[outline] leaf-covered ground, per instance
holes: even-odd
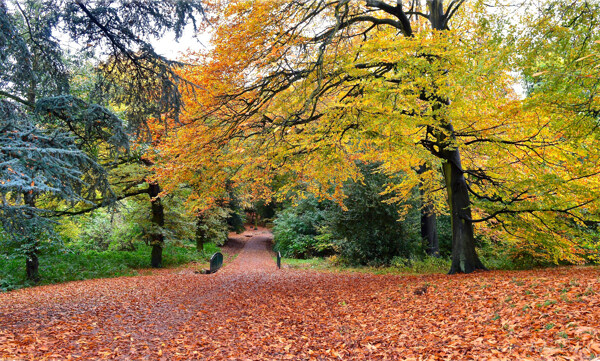
[[[600,355],[600,270],[596,268],[572,268],[519,272],[488,272],[468,275],[388,276],[361,274],[345,274],[286,269],[277,270],[267,246],[270,235],[265,230],[249,231],[238,237],[245,245],[238,257],[215,275],[194,274],[193,269],[164,270],[147,276],[94,280],[20,290],[0,295],[0,360],[90,359],[195,360],[312,360],[483,359],[588,360]]]

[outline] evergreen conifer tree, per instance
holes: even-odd
[[[51,236],[51,222],[47,219],[53,210],[49,199],[58,199],[73,205],[114,199],[105,171],[99,161],[100,151],[113,153],[127,148],[129,132],[142,129],[149,114],[177,113],[180,106],[179,79],[173,70],[175,63],[157,54],[148,40],[172,30],[178,38],[187,23],[194,23],[203,10],[197,1],[147,1],[139,2],[103,0],[90,1],[48,0],[0,0],[0,215],[1,225],[27,259],[27,273],[29,280],[38,280],[38,253],[45,240]],[[91,91],[85,100],[72,90],[72,59],[95,59],[97,72]],[[110,95],[114,101],[128,104],[125,122],[107,107]],[[123,84],[122,75],[127,74],[127,82]],[[148,94],[155,95],[150,103]],[[153,109],[144,109],[151,104]]]

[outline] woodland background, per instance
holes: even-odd
[[[0,0],[0,290],[86,278],[136,274],[134,270],[203,261],[225,243],[229,232],[243,230],[243,223],[269,225],[275,234],[274,247],[293,263],[324,267],[385,266],[394,271],[467,273],[484,269],[526,269],[558,265],[594,265],[599,261],[600,101],[600,3],[566,0],[493,2],[475,1],[235,1],[171,2]],[[210,45],[192,48],[174,60],[156,53],[151,41],[171,32],[180,37],[186,27],[198,34],[210,34]]]

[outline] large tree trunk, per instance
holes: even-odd
[[[435,131],[439,150],[432,150],[444,160],[443,170],[448,196],[448,203],[450,207],[452,227],[452,262],[449,274],[464,272],[469,273],[479,269],[485,269],[476,253],[471,213],[469,193],[462,168],[459,149],[455,142],[455,135],[452,123],[443,121],[444,131]],[[431,0],[426,3],[430,13],[428,17],[433,29],[442,31],[448,30],[448,20],[452,13],[444,13],[444,0]],[[434,112],[445,106],[449,106],[450,102],[437,97],[430,97],[429,101],[434,100],[438,103],[433,105]],[[449,11],[454,2],[445,10]]]
[[[452,236],[452,259],[451,268],[448,274],[463,273],[468,273],[478,270],[484,270],[486,269],[476,254],[473,227],[471,215],[470,200],[466,181],[462,170],[459,149],[455,146],[453,150],[444,150],[445,158],[445,162],[443,166],[444,175],[451,214]]]
[[[152,247],[151,260],[151,266],[154,268],[160,268],[162,265],[162,254],[164,242],[164,236],[161,230],[164,225],[164,209],[161,200],[158,196],[160,193],[160,186],[155,181],[149,184],[148,193],[150,197],[151,201],[152,216],[151,220],[156,230],[151,235],[151,243]]]

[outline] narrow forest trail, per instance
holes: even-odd
[[[467,275],[381,276],[368,274],[319,272],[285,268],[278,271],[269,249],[270,233],[262,228],[234,237],[244,247],[237,257],[217,273],[209,275],[195,274],[191,268],[159,271],[152,275],[93,280],[19,290],[0,295],[0,360],[84,359],[149,360],[241,360],[470,359],[589,359],[600,354],[600,274],[599,268],[562,268],[550,270],[522,272],[490,272]],[[425,293],[415,292],[426,287]]]
[[[234,239],[243,242],[244,246],[239,254],[233,261],[222,270],[221,274],[258,273],[272,272],[276,270],[276,263],[272,260],[273,253],[270,248],[273,237],[272,233],[268,230],[264,228],[259,228],[256,230],[247,230],[243,233],[239,235],[230,235],[230,239]]]

